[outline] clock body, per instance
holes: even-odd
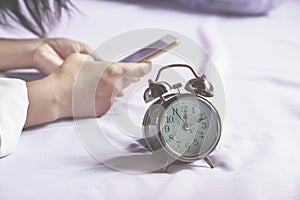
[[[206,99],[201,96],[189,93],[183,94],[177,93],[179,94],[171,94],[161,97],[150,106],[145,114],[143,122],[143,133],[148,148],[162,160],[168,160],[169,163],[177,160],[185,162],[193,162],[193,161],[206,158],[215,148],[219,141],[221,134],[221,121],[218,113],[214,106]]]

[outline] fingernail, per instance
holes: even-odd
[[[145,60],[144,59],[143,63],[151,63],[151,60],[147,60],[149,59]]]

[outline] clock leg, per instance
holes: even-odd
[[[169,164],[169,159],[167,159],[167,161],[162,168],[158,169],[159,170],[155,170],[152,172],[161,173],[168,173],[168,170],[171,164],[170,162]]]
[[[165,165],[162,169],[162,172],[167,173],[168,173],[168,170],[171,164],[171,160],[169,157],[166,161]]]
[[[209,168],[214,168],[214,164],[213,163],[209,158],[210,157],[206,157],[205,159],[204,157],[204,161],[211,167]]]
[[[164,173],[168,173],[168,169],[170,165],[167,165],[161,169],[161,172]]]

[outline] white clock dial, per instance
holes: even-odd
[[[164,113],[161,118],[160,125],[160,131],[162,139],[166,147],[170,149],[178,155],[181,156],[191,157],[198,156],[214,145],[215,140],[209,136],[211,130],[211,126],[216,126],[216,123],[213,122],[214,118],[212,115],[212,111],[209,106],[208,106],[201,101],[194,97],[184,97],[186,98],[181,98],[174,101],[167,107]]]

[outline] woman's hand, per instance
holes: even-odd
[[[74,53],[87,54],[92,54],[92,49],[87,45],[81,42],[64,38],[52,38],[50,39],[45,39],[41,41],[40,45],[37,46],[32,53],[33,65],[35,67],[40,71],[45,74],[50,74],[54,72],[63,62],[69,56]],[[95,58],[96,56],[93,57],[98,60],[100,60],[100,58]]]
[[[78,117],[101,116],[105,114],[111,106],[115,96],[123,96],[123,89],[131,83],[136,81],[142,76],[148,73],[151,69],[150,63],[112,63],[101,61],[94,61],[92,57],[81,54],[71,54],[63,63],[61,67],[52,74],[43,79],[34,81],[27,83],[29,102],[28,114],[25,126],[27,127],[53,121],[59,119],[69,117]]]

